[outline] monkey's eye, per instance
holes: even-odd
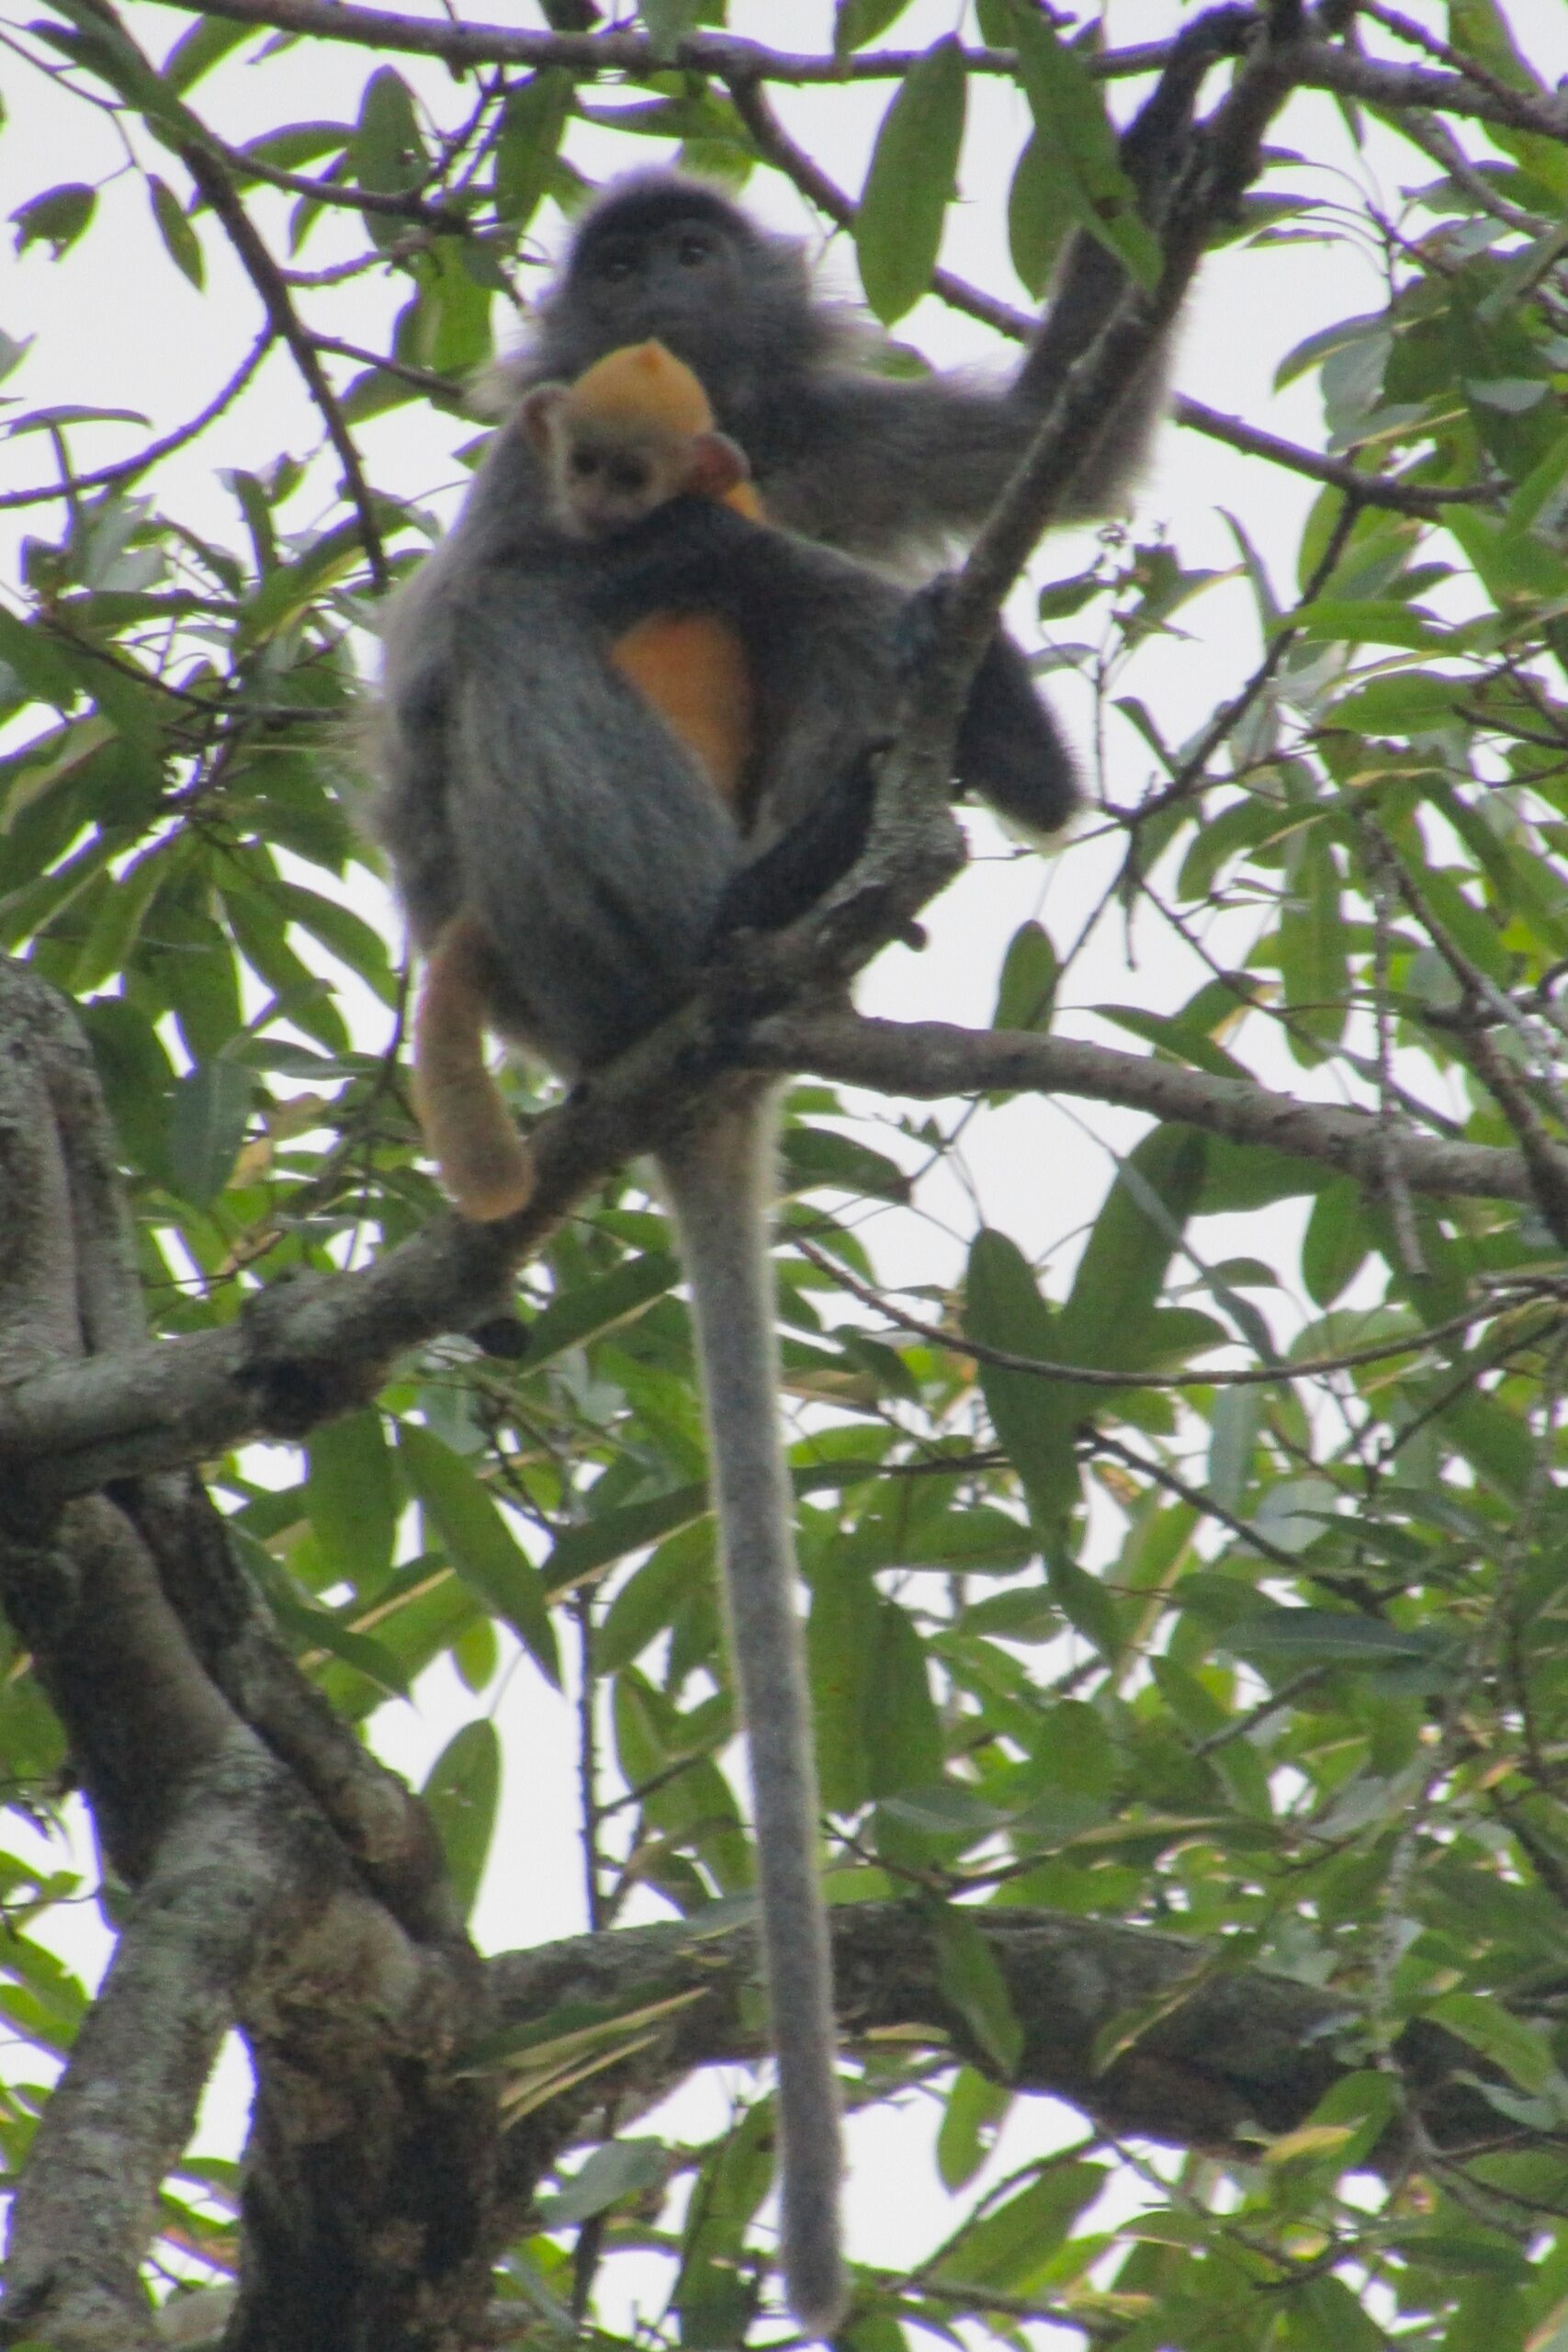
[[[602,280],[612,283],[623,282],[637,273],[641,257],[638,250],[629,245],[612,245],[604,249],[595,260],[594,274]]]
[[[649,468],[640,460],[630,457],[611,460],[608,469],[608,480],[614,489],[626,495],[637,495],[646,491],[649,482]]]
[[[710,239],[697,232],[688,232],[682,237],[677,249],[677,258],[682,266],[693,268],[703,266],[714,257],[714,245]]]
[[[571,451],[569,462],[570,473],[581,479],[592,479],[600,469],[600,458],[598,453],[589,448],[578,447]]]

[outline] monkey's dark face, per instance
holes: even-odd
[[[592,429],[562,426],[555,454],[557,519],[575,537],[594,538],[633,526],[682,489],[681,469],[673,448],[666,449],[660,437],[645,434],[625,438],[607,426]]]
[[[579,262],[578,291],[597,317],[615,328],[617,340],[633,341],[645,336],[657,321],[666,332],[673,322],[686,317],[708,321],[714,304],[739,282],[734,243],[715,223],[699,218],[676,219],[655,224],[628,223],[597,236]]]
[[[655,337],[703,374],[713,360],[716,332],[744,297],[740,240],[728,226],[705,210],[680,214],[660,207],[646,214],[630,202],[615,208],[592,226],[573,257],[568,284],[573,313],[605,350]]]
[[[769,472],[782,425],[792,431],[799,402],[790,392],[833,339],[830,315],[814,304],[806,258],[796,241],[761,230],[719,190],[677,173],[656,170],[616,182],[578,223],[563,271],[542,302],[529,352],[525,382],[574,381],[592,364],[620,345],[660,341],[699,377],[720,426],[740,442],[760,478]]]

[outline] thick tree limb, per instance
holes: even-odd
[[[276,1285],[231,1327],[42,1367],[35,1360],[0,1390],[0,1476],[39,1506],[128,1474],[189,1464],[250,1437],[294,1436],[370,1397],[398,1354],[493,1314],[510,1272],[594,1182],[677,1126],[713,1081],[712,1011],[701,1003],[689,1008],[596,1080],[591,1092],[534,1130],[540,1181],[535,1203],[508,1224],[484,1227],[446,1217],[361,1272]],[[988,1091],[1065,1092],[1184,1121],[1212,1134],[1293,1154],[1382,1192],[1393,1151],[1404,1182],[1420,1193],[1531,1202],[1530,1175],[1519,1152],[1406,1135],[1389,1137],[1371,1114],[1308,1102],[1155,1058],[1056,1037],[863,1019],[848,1012],[805,1009],[763,1021],[743,1046],[747,1066],[820,1075],[920,1098]],[[27,1261],[27,1223],[3,1272],[18,1277]],[[8,983],[0,978],[0,1032]]]
[[[727,79],[737,74],[799,85],[903,79],[924,52],[917,50],[865,51],[841,61],[822,52],[791,53],[732,35],[695,31],[669,45],[633,32],[532,32],[497,24],[415,18],[389,10],[336,5],[334,0],[165,0],[165,4],[191,13],[396,52],[439,57],[456,69],[494,63],[536,70],[557,65],[583,75],[602,73],[640,79],[677,65]],[[1144,43],[1088,61],[1091,73],[1105,79],[1157,72],[1168,52],[1169,43]],[[1011,75],[1015,64],[1011,51],[970,47],[962,52],[968,72]]]
[[[923,52],[888,50],[863,51],[842,61],[818,52],[790,53],[722,33],[688,32],[671,50],[640,34],[530,32],[500,25],[413,18],[392,10],[335,5],[335,0],[164,0],[183,11],[380,50],[440,57],[455,68],[497,63],[532,70],[556,64],[582,74],[607,73],[640,80],[674,63],[728,81],[737,75],[794,85],[903,79]],[[1292,40],[1288,64],[1292,82],[1333,91],[1394,111],[1412,107],[1534,130],[1557,139],[1568,136],[1568,112],[1560,99],[1511,91],[1491,80],[1433,68],[1389,64],[1319,39]],[[1106,79],[1158,71],[1169,54],[1170,43],[1145,43],[1089,61],[1090,71]],[[1015,62],[1010,51],[968,48],[963,57],[969,72],[1011,75]]]
[[[1066,2098],[1104,2129],[1234,2158],[1257,2155],[1259,2138],[1301,2125],[1335,2081],[1366,2063],[1355,2002],[1262,1969],[1217,1966],[1213,1945],[1162,1932],[1034,1909],[967,1908],[963,1916],[984,1936],[999,1966],[1024,2040],[1013,2086]],[[752,1991],[757,1962],[751,1929],[704,1932],[700,1914],[690,1922],[605,1933],[496,1958],[488,1969],[501,2030],[577,2002],[632,2009],[692,1994],[625,2066],[581,2087],[580,2117],[613,2091],[637,2106],[653,2102],[699,2065],[763,2058],[767,2048]],[[942,1957],[929,1911],[914,1903],[847,1905],[831,1912],[839,2018],[846,2045],[883,2033],[929,2028],[931,2042],[995,2079],[997,2068],[941,1989]],[[1474,2053],[1435,2028],[1409,2028],[1393,2053],[1433,2146],[1453,2152],[1506,2131],[1475,2084]],[[509,2202],[525,2198],[573,2125],[560,2105],[520,2123],[507,2140],[502,2173]],[[1097,2064],[1096,2047],[1105,2030],[1141,2015],[1147,2021],[1109,2067]],[[1378,2160],[1393,2168],[1408,2152],[1392,2136]]]
[[[157,2227],[156,2201],[164,2181],[186,2147],[220,2041],[231,2023],[268,1915],[298,1866],[278,1808],[278,1775],[236,1725],[228,1750],[184,1788],[179,1814],[122,1935],[101,1995],[85,2021],[70,2065],[45,2109],[13,2208],[4,2317],[5,2331],[47,2338],[63,2352],[141,2352],[156,2342],[138,2273]]]
[[[202,1497],[168,1479],[58,1504],[23,1479],[0,1480],[0,1597],[59,1715],[104,1849],[139,1899],[109,1976],[47,2110],[17,2203],[1,2340],[46,2337],[62,2352],[141,2352],[152,2342],[138,2273],[158,2225],[157,2191],[185,2145],[220,2034],[237,2021],[247,2033],[259,2081],[247,2175],[244,2286],[231,2342],[245,2352],[355,2343],[452,2352],[475,2342],[490,2292],[496,2134],[490,2086],[455,2074],[454,2056],[484,2025],[484,1988],[417,1802],[364,1758],[244,1600],[225,1531]],[[86,1048],[61,1001],[25,968],[0,966],[0,1166],[11,1245],[0,1259],[0,1368],[26,1373],[53,1362],[63,1378],[138,1351],[144,1327],[108,1130]]]
[[[1404,1181],[1418,1193],[1532,1202],[1529,1173],[1521,1152],[1402,1134],[1389,1138],[1372,1114],[1299,1101],[1240,1080],[1187,1069],[1178,1064],[1072,1040],[1003,1031],[976,1032],[940,1023],[898,1023],[836,1011],[785,1013],[763,1023],[749,1043],[749,1059],[764,1067],[800,1071],[921,1099],[992,1091],[1064,1093],[1145,1111],[1162,1120],[1179,1120],[1235,1142],[1278,1149],[1351,1177],[1375,1194],[1385,1181],[1391,1142]]]
[[[415,1937],[461,1938],[427,1816],[399,1779],[378,1764],[293,1664],[251,1581],[237,1566],[224,1521],[194,1481],[154,1476],[79,1505],[54,1528],[18,1521],[19,1487],[6,1495],[8,1526],[0,1530],[0,1593],[33,1650],[101,1812],[100,1833],[127,1877],[135,1880],[164,1827],[154,1805],[177,1787],[179,1771],[220,1746],[233,1727],[220,1697],[296,1775],[342,1838],[370,1885]],[[67,1005],[24,967],[0,967],[0,1023],[11,1050],[0,1057],[0,1163],[7,1178],[7,1251],[0,1262],[0,1374],[48,1363],[68,1381],[96,1363],[149,1347],[138,1267],[120,1193],[115,1143],[86,1045]]]

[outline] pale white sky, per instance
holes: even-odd
[[[0,59],[12,117],[0,141],[0,211],[61,179],[104,180],[105,226],[59,266],[36,248],[0,271],[0,330],[34,346],[4,391],[31,408],[65,401],[138,408],[164,429],[195,412],[229,372],[259,323],[258,301],[209,221],[201,224],[209,288],[198,295],[174,268],[150,220],[141,180],[126,174],[111,121]],[[1176,375],[1181,391],[1304,444],[1322,443],[1315,381],[1272,392],[1278,359],[1314,329],[1380,302],[1382,284],[1371,258],[1353,246],[1297,244],[1213,256],[1189,311]],[[1000,955],[1019,921],[1039,912],[1062,944],[1109,876],[1115,851],[1085,843],[1062,861],[988,856],[934,909],[926,955],[889,950],[861,988],[865,1008],[901,1016],[988,1021]],[[545,1939],[583,1926],[570,1719],[522,1660],[498,1706],[510,1759],[502,1818],[475,1928],[485,1949]],[[967,1162],[985,1215],[1035,1250],[1073,1233],[1103,1194],[1111,1161],[1145,1122],[1094,1106],[1023,1102],[991,1114],[975,1130]],[[1139,496],[1136,529],[1167,528],[1187,566],[1233,567],[1236,553],[1222,511],[1240,514],[1284,594],[1314,487],[1190,433],[1166,428]],[[290,361],[276,355],[243,401],[161,479],[169,507],[222,537],[235,526],[219,469],[314,447],[320,436]],[[370,63],[367,51],[311,40],[260,64],[229,62],[197,87],[197,108],[235,141],[285,120],[353,116]],[[1179,741],[1236,686],[1259,650],[1250,594],[1239,583],[1214,589],[1182,616],[1190,637],[1148,647],[1129,684]],[[852,2128],[852,2236],[862,2255],[898,2261],[933,2242],[948,2212],[913,2120],[883,2116]],[[999,83],[972,85],[969,137],[942,260],[973,281],[1021,305],[1001,225],[1008,175],[1028,127],[1021,98]],[[1422,157],[1382,133],[1358,155],[1331,101],[1308,95],[1292,105],[1275,140],[1310,158],[1278,183],[1354,209],[1369,190],[1384,209],[1434,175]],[[840,185],[857,190],[890,85],[777,92],[782,119]],[[955,1175],[941,1170],[921,1189],[922,1217],[875,1214],[870,1235],[888,1278],[932,1281],[953,1272],[975,1213]],[[1168,1011],[1196,985],[1187,956],[1145,922],[1130,967],[1120,925],[1109,925],[1073,978],[1072,1003],[1135,1002]],[[414,406],[368,424],[362,435],[372,481],[450,504],[461,475],[447,459],[470,430]],[[377,1720],[377,1746],[417,1781],[475,1701],[439,1671]],[[307,313],[324,332],[381,348],[401,282],[376,275],[308,300]],[[929,299],[897,330],[941,363],[1010,364],[983,331]],[[832,15],[826,0],[735,0],[734,29],[805,49],[821,43]],[[1505,10],[1521,42],[1550,74],[1568,74],[1568,10],[1557,0],[1512,0]],[[1113,43],[1159,39],[1193,13],[1167,0],[1111,0],[1105,14]],[[915,47],[967,22],[957,0],[915,0],[886,40]],[[1149,776],[1150,754],[1119,719],[1110,736],[1114,799],[1134,800]],[[1054,2128],[1041,2101],[1019,2110],[986,2177],[999,2177]],[[132,0],[125,20],[157,56],[187,28],[186,11]],[[301,259],[315,269],[361,247],[351,215],[318,230]],[[78,463],[96,464],[133,447],[135,428],[105,424],[74,438]],[[807,225],[789,189],[759,171],[748,198],[780,225]],[[1070,576],[1089,560],[1092,536],[1065,533],[1051,542],[1037,576]],[[454,86],[441,67],[399,58],[398,70],[449,118]],[[568,152],[593,172],[626,164],[625,145],[578,129]],[[216,2138],[232,2143],[242,2077],[231,2068],[211,2106]],[[688,2125],[718,2121],[725,2086],[713,2078],[684,2096]],[[1088,697],[1068,680],[1051,688],[1079,741],[1088,734]],[[28,481],[44,445],[16,444],[0,479]],[[0,554],[9,577],[26,516],[0,515]],[[838,241],[825,266],[840,291],[854,291],[852,257]],[[1125,1045],[1125,1035],[1083,1013],[1063,1023],[1076,1033]],[[25,24],[32,8],[0,0],[0,26]],[[537,11],[511,5],[480,13],[535,25]],[[290,200],[267,197],[256,208],[270,230]],[[1428,0],[1408,9],[1436,31],[1444,13]],[[1283,1063],[1269,1075],[1301,1091],[1303,1074]],[[1209,1256],[1224,1256],[1229,1238],[1205,1229]],[[1027,643],[1036,639],[1026,597],[1017,613]],[[1280,1262],[1292,1258],[1289,1218],[1279,1227]],[[998,846],[983,818],[976,841]]]

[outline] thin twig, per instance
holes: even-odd
[[[143,447],[135,456],[81,474],[68,474],[60,482],[33,489],[0,492],[0,509],[17,508],[73,498],[84,492],[134,479],[158,461],[195,439],[234,401],[256,372],[277,334],[270,317],[238,370],[199,413],[187,423]]]
[[[1128,852],[1129,864],[1136,852],[1136,829],[1184,799],[1203,781],[1209,762],[1272,681],[1300,634],[1300,622],[1293,620],[1271,637],[1262,658],[1235,697],[1221,707],[1195,749],[1176,774],[1168,786],[1128,813],[1126,820],[1134,830]],[[1297,613],[1315,602],[1336,569],[1359,516],[1358,498],[1348,493],[1321,556],[1303,591]]]
[[[935,1347],[1002,1370],[1017,1372],[1044,1380],[1111,1389],[1146,1388],[1179,1390],[1213,1386],[1274,1385],[1285,1381],[1315,1378],[1416,1352],[1442,1339],[1461,1334],[1495,1311],[1490,1304],[1478,1306],[1419,1331],[1335,1355],[1278,1365],[1206,1372],[1170,1374],[1066,1364],[1011,1351],[974,1340],[966,1334],[932,1324],[897,1306],[815,1245],[803,1240],[795,1243],[798,1251],[861,1302],[880,1310],[892,1324]],[[1554,1315],[1529,1337],[1532,1343],[1559,1318]]]
[[[1097,1427],[1089,1432],[1088,1443],[1090,1455],[1108,1454],[1131,1470],[1158,1485],[1191,1508],[1200,1516],[1216,1521],[1263,1557],[1298,1576],[1303,1569],[1299,1557],[1275,1544],[1252,1523],[1216,1501],[1212,1494],[1194,1485],[1155,1459],[1145,1456]]]
[[[282,274],[220,164],[194,141],[185,141],[176,149],[186,170],[227,234],[265,309],[275,333],[286,343],[321,414],[328,436],[343,468],[345,491],[357,514],[370,575],[378,592],[385,593],[390,585],[390,575],[372,499],[347,423],[323,369],[314,342],[296,312]]]
[[[1422,518],[1438,518],[1446,506],[1491,501],[1497,495],[1489,485],[1473,483],[1450,487],[1404,481],[1386,475],[1365,472],[1350,460],[1334,458],[1303,447],[1183,396],[1172,402],[1173,421],[1248,455],[1258,457],[1343,491],[1365,503]]]

